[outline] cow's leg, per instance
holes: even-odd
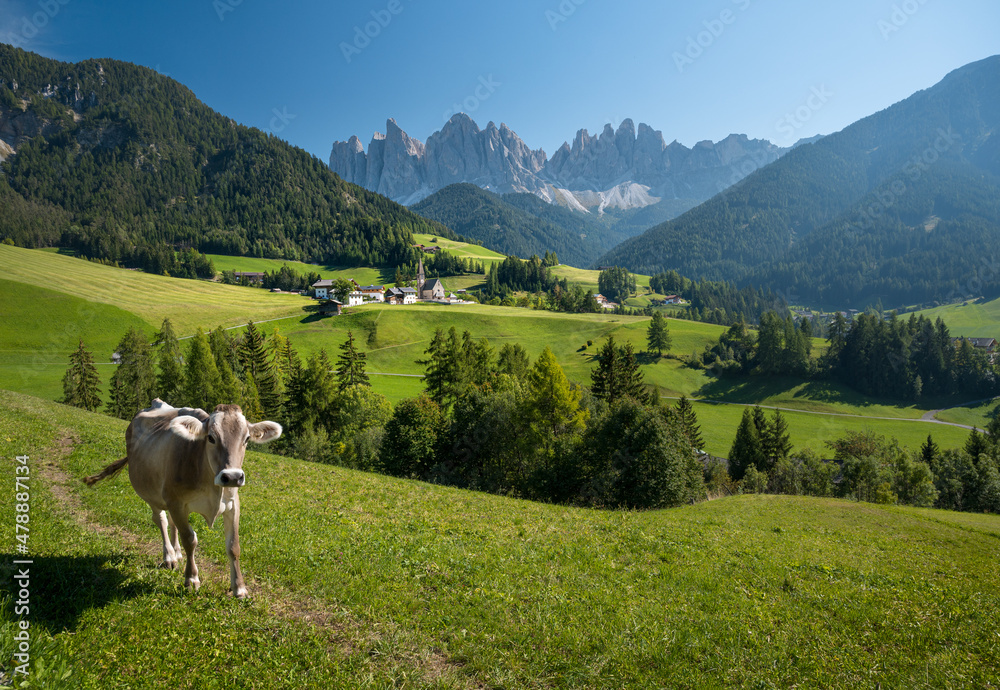
[[[167,513],[167,519],[169,524],[169,528],[171,545],[176,555],[176,559],[179,563],[181,556],[181,547],[179,542],[178,531],[169,513]]]
[[[190,525],[186,508],[170,508],[170,515],[178,533],[186,554],[187,560],[185,572],[185,587],[192,587],[197,591],[200,585],[200,581],[198,577],[198,570],[195,562],[194,555],[198,540],[195,531]]]
[[[176,544],[176,532],[171,520],[168,524],[168,517],[166,511],[154,509],[152,511],[153,523],[159,528],[162,539],[163,560],[160,567],[171,569],[176,569],[180,557],[179,548]],[[173,536],[173,545],[168,532],[168,527]]]
[[[231,503],[231,507],[224,512],[224,523],[226,538],[227,553],[230,565],[231,589],[234,597],[241,598],[247,597],[248,591],[244,582],[239,563],[240,554],[239,531],[240,507],[238,494],[234,491],[235,495]]]

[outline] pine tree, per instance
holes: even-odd
[[[619,379],[620,375],[620,370],[618,366],[618,350],[612,335],[608,339],[596,354],[597,366],[591,373],[592,385],[591,389],[594,397],[604,400],[610,403],[620,397],[621,383]]]
[[[974,463],[978,465],[980,455],[988,451],[988,445],[984,435],[976,428],[972,429],[964,447],[965,452],[967,453]]]
[[[753,418],[753,414],[749,408],[745,408],[742,418],[729,454],[729,475],[736,481],[741,480],[750,467],[762,468],[758,466],[764,462],[762,442],[756,425]]]
[[[183,360],[179,343],[169,318],[165,318],[155,338],[155,342],[157,349],[157,363],[159,371],[157,377],[159,396],[165,401],[173,405],[181,404],[180,396],[184,378],[183,365]]]
[[[352,331],[348,330],[348,338],[340,347],[341,353],[337,361],[337,370],[338,390],[342,392],[349,387],[357,385],[370,386],[369,378],[365,371],[366,363],[366,354],[355,347]]]
[[[220,392],[222,380],[219,372],[207,338],[200,328],[191,340],[187,354],[183,390],[183,397],[187,406],[203,409],[207,411],[213,410],[222,400],[218,397]]]
[[[920,454],[920,459],[930,467],[933,467],[936,460],[939,454],[939,447],[934,441],[931,434],[929,434],[925,443],[921,445]]]
[[[99,374],[94,363],[93,355],[84,345],[82,338],[77,350],[70,354],[70,365],[63,378],[64,396],[59,402],[91,411],[95,411],[101,406]]]
[[[648,404],[649,396],[644,384],[643,375],[640,369],[631,343],[627,343],[618,350],[618,365],[620,369],[621,393],[622,397],[629,397],[642,404]]]
[[[282,400],[280,383],[273,364],[268,355],[265,338],[253,322],[249,322],[238,350],[242,367],[245,386],[252,379],[260,408],[263,416],[272,417],[280,417]],[[249,395],[249,391],[245,391],[245,396]]]
[[[130,419],[140,410],[148,406],[156,396],[156,378],[153,366],[152,351],[147,337],[140,331],[130,328],[118,345],[116,351],[120,359],[109,385],[109,400],[105,407],[108,413],[122,419]]]
[[[647,346],[650,351],[655,351],[659,357],[663,351],[669,351],[672,344],[672,340],[667,327],[666,320],[660,311],[654,311],[647,332]]]
[[[766,431],[762,436],[763,451],[767,461],[767,467],[758,467],[761,471],[769,472],[779,460],[787,459],[790,455],[792,448],[787,423],[780,410],[776,410],[771,421],[766,427]]]
[[[695,449],[700,450],[704,448],[704,440],[700,433],[700,426],[697,422],[697,417],[691,402],[685,395],[682,395],[676,406],[676,409],[682,429],[690,444]]]

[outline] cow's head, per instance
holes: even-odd
[[[215,474],[214,483],[219,486],[237,488],[245,484],[245,476],[242,466],[248,442],[265,443],[279,437],[283,428],[276,422],[264,421],[249,425],[239,405],[218,405],[208,419],[203,422],[191,416],[176,417],[171,425],[177,432],[190,440],[205,442],[206,457]]]

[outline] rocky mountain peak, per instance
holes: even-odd
[[[375,133],[365,154],[357,137],[333,144],[329,166],[343,178],[409,205],[452,183],[467,182],[500,193],[529,191],[548,201],[565,203],[578,210],[588,207],[602,209],[607,205],[645,205],[665,198],[705,200],[752,171],[775,160],[785,151],[765,141],[747,139],[746,135],[734,134],[719,142],[703,141],[689,149],[675,141],[667,146],[660,131],[627,118],[617,125],[605,124],[600,134],[591,135],[586,128],[578,130],[571,143],[563,143],[550,160],[542,149],[532,150],[507,124],[490,121],[482,130],[467,113],[456,113],[424,143],[407,135],[391,117],[386,121],[386,134]]]

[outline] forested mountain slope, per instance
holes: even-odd
[[[862,304],[882,299],[891,303],[946,299],[976,292],[998,292],[1000,272],[982,270],[982,260],[1000,254],[1000,55],[953,71],[937,85],[816,142],[799,147],[699,207],[626,242],[599,259],[599,264],[618,264],[645,274],[673,268],[688,276],[751,282],[787,292],[794,300]]]
[[[410,253],[411,232],[449,233],[446,229],[419,217],[390,200],[339,179],[323,162],[261,130],[245,127],[205,106],[188,88],[149,69],[120,61],[101,59],[68,64],[0,44],[0,153],[5,159],[0,168],[0,236],[24,246],[69,245],[88,256],[143,265],[162,253],[184,246],[220,253],[347,263],[396,264]]]

